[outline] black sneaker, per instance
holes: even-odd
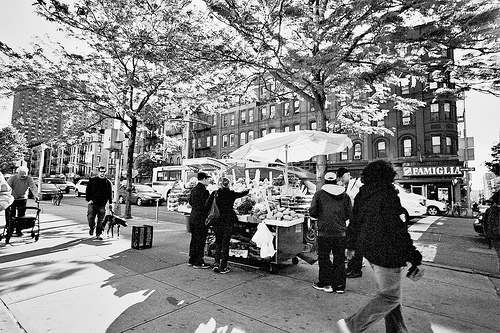
[[[221,273],[221,271],[219,267],[220,266],[214,266],[213,269],[214,272],[217,273]]]
[[[193,264],[188,262],[187,266],[188,265],[190,267],[194,266],[193,265]]]
[[[337,286],[335,289],[335,293],[340,294],[344,294],[345,292],[345,286]]]
[[[210,268],[210,265],[205,263],[197,265],[193,265],[193,268],[198,269],[206,269]]]
[[[230,269],[226,267],[227,268],[223,268],[219,270],[220,275],[221,274],[225,274],[230,272]]]
[[[97,235],[96,238],[98,240],[103,240],[102,236],[101,235]]]
[[[89,231],[89,235],[92,236],[93,236],[94,232],[94,228],[90,228]]]
[[[18,233],[17,231],[15,235],[18,237],[22,237],[23,235],[24,234],[20,231],[18,231]]]

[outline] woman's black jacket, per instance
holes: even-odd
[[[415,248],[408,232],[406,222],[402,220],[401,215],[404,211],[401,205],[397,191],[391,183],[370,183],[362,186],[359,192],[355,197],[351,219],[347,229],[347,249],[352,250],[361,250],[364,256],[370,263],[387,268],[404,267],[408,261],[420,264],[421,256]]]

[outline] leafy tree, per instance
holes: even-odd
[[[492,152],[491,157],[492,155],[493,160],[485,162],[485,166],[493,173],[497,176],[500,176],[500,143],[498,143],[491,148]]]
[[[452,61],[439,63],[438,69],[432,72],[432,81],[451,80],[453,74],[466,79],[491,79],[490,87],[498,83],[498,59],[494,57],[500,47],[498,31],[499,3],[493,4],[488,0],[471,1],[461,0],[418,0],[414,1],[386,0],[331,1],[325,0],[269,0],[204,0],[213,15],[220,23],[212,28],[219,36],[208,51],[205,44],[198,49],[202,57],[248,68],[262,81],[272,77],[273,82],[265,87],[275,101],[297,97],[308,102],[315,108],[317,130],[360,134],[367,133],[390,134],[390,129],[372,127],[370,122],[382,119],[390,107],[410,112],[423,105],[419,101],[397,96],[392,88],[403,80],[427,82],[430,64],[434,66],[447,48],[460,48],[467,51],[461,64]],[[327,119],[327,99],[330,95],[346,101],[345,105],[339,108],[334,119]],[[456,89],[439,89],[436,97],[448,98],[474,86],[468,85],[457,85]],[[317,156],[317,176],[320,183],[326,167],[326,156]]]
[[[0,52],[4,55],[0,62],[0,76],[7,79],[0,81],[0,90],[43,89],[54,97],[65,108],[63,119],[67,119],[64,139],[77,135],[107,118],[119,120],[128,134],[127,179],[129,194],[131,190],[135,146],[138,127],[142,124],[160,124],[171,118],[175,118],[177,110],[212,112],[219,105],[224,105],[232,91],[219,91],[225,80],[239,77],[231,74],[232,69],[221,69],[223,75],[215,76],[212,71],[208,71],[200,60],[193,64],[192,57],[179,46],[189,48],[190,40],[200,32],[200,13],[189,1],[175,0],[160,1],[98,0],[77,0],[73,7],[56,0],[38,0],[35,4],[37,13],[49,20],[58,23],[71,39],[79,41],[82,47],[71,51],[59,45],[36,43],[34,51],[15,52],[1,43]],[[125,216],[130,217],[130,201],[126,202]],[[48,54],[48,50],[53,50],[55,55]]]
[[[0,170],[9,171],[15,168],[15,162],[20,160],[24,160],[24,156],[28,153],[27,143],[25,137],[16,129],[10,125],[0,128]]]

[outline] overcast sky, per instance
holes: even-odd
[[[475,167],[476,171],[472,175],[473,190],[482,188],[481,177],[487,170],[484,166],[484,161],[491,161],[491,147],[500,140],[500,99],[492,96],[475,92],[468,92],[465,103],[466,111],[467,137],[474,137],[475,143],[475,161],[469,162],[469,166]],[[49,34],[53,40],[64,41],[63,35],[56,31],[56,25],[45,20],[33,13],[32,0],[0,0],[0,40],[13,48],[28,48],[33,36]],[[0,126],[11,122],[12,100],[0,99]],[[71,1],[65,0],[66,4]]]

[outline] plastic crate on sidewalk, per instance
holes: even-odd
[[[136,249],[146,249],[152,247],[153,237],[153,226],[149,225],[144,225],[142,226],[132,226],[131,248]]]

